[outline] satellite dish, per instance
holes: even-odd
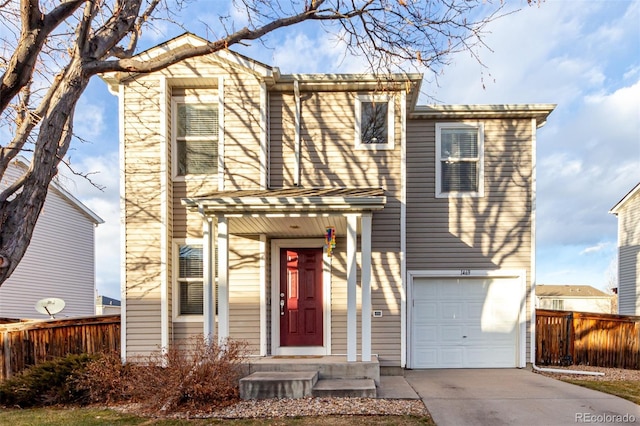
[[[35,305],[35,310],[42,314],[49,315],[52,320],[56,317],[54,315],[60,312],[64,309],[65,305],[64,300],[57,298],[46,298],[38,301]]]

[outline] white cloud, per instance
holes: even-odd
[[[595,245],[587,247],[580,252],[580,255],[584,255],[591,254],[603,251],[611,246],[611,242],[602,242]]]
[[[101,104],[87,102],[86,98],[81,98],[76,108],[76,112],[74,116],[74,129],[76,134],[81,134],[83,138],[89,139],[98,137],[100,135],[104,132],[105,125],[104,121],[104,110]]]

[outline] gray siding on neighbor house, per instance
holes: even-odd
[[[618,277],[619,281],[618,286],[618,305],[619,313],[623,315],[640,315],[640,190],[633,197],[627,200],[618,213],[618,224],[619,266]]]
[[[527,295],[531,286],[531,262],[532,136],[531,119],[502,119],[464,120],[484,123],[484,196],[475,198],[435,198],[436,180],[435,164],[436,142],[435,127],[437,123],[452,120],[416,119],[407,122],[407,270],[485,270],[514,269],[525,270],[527,275]],[[530,319],[530,303],[527,297],[527,318]],[[527,331],[527,358],[529,355],[529,335]]]
[[[43,209],[34,230],[30,245],[24,257],[12,275],[0,288],[0,317],[17,318],[49,318],[35,311],[35,304],[40,299],[54,297],[64,299],[66,306],[59,316],[78,316],[95,315],[95,222],[76,205],[54,188],[50,187]],[[18,165],[10,164],[0,188],[8,182],[16,180],[22,172]]]

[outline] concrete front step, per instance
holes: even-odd
[[[297,372],[255,372],[246,377],[240,379],[240,397],[245,400],[252,399],[285,398],[301,398],[312,395],[312,390],[318,379],[318,371],[299,371]]]
[[[380,367],[377,358],[371,361],[365,362],[347,362],[345,356],[327,356],[291,357],[276,356],[272,357],[261,357],[249,359],[248,364],[247,374],[258,372],[313,371],[317,371],[320,379],[373,379],[378,385],[380,381]]]
[[[373,379],[324,379],[318,381],[312,389],[312,395],[316,397],[351,397],[376,398],[376,387]]]

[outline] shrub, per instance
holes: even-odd
[[[207,343],[202,336],[195,336],[182,344],[173,346],[165,353],[155,354],[145,360],[146,367],[132,368],[130,377],[136,384],[132,389],[132,399],[142,403],[147,410],[155,412],[168,412],[178,410],[193,410],[217,408],[230,405],[239,399],[239,381],[246,350],[246,343],[229,340],[223,346],[213,342]]]
[[[114,352],[100,354],[92,359],[81,372],[73,376],[73,385],[79,395],[85,395],[84,399],[76,402],[111,403],[116,403],[130,400],[133,393],[131,386],[135,385],[130,378],[131,370],[135,367],[130,364],[123,364],[119,353]]]
[[[47,405],[72,403],[81,400],[85,397],[82,390],[77,389],[73,383],[73,378],[76,374],[80,374],[93,357],[87,354],[70,355],[29,367],[14,377],[0,384],[0,405],[28,407]]]
[[[117,354],[103,355],[89,363],[75,383],[79,391],[88,396],[88,400],[95,403],[139,402],[142,410],[151,413],[166,413],[178,410],[187,410],[210,409],[229,405],[239,399],[239,381],[245,355],[246,344],[231,340],[221,346],[215,343],[207,343],[201,334],[172,347],[166,352],[159,351],[148,357],[139,357],[132,363],[122,364]]]

